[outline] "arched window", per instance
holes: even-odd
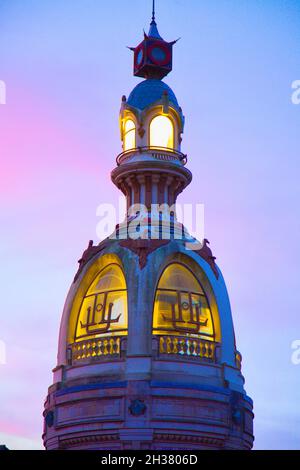
[[[117,264],[112,263],[105,267],[97,276],[91,284],[81,304],[76,327],[75,341],[103,336],[123,335],[127,334],[127,295],[125,278],[121,267]]]
[[[212,341],[215,339],[214,325],[210,308],[208,301],[200,283],[191,271],[185,265],[178,263],[172,263],[166,267],[159,281],[155,298],[153,320],[153,333],[160,335],[199,336]]]
[[[166,116],[160,115],[153,118],[150,124],[150,146],[156,147],[169,148],[174,149],[174,129],[173,124],[170,118]]]
[[[132,119],[128,119],[125,123],[124,128],[123,147],[124,151],[132,149],[136,147],[136,127],[134,122]]]

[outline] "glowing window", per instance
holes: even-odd
[[[124,151],[129,150],[135,148],[136,144],[135,139],[136,141],[136,129],[134,121],[130,119],[129,119],[125,121],[124,130],[124,137],[123,139]]]
[[[166,267],[161,277],[157,288],[154,306],[153,323],[153,330],[154,334],[165,334],[184,335],[202,337],[207,339],[214,340],[215,336],[212,315],[206,296],[200,284],[194,275],[188,268],[181,264],[177,263],[173,263]]]
[[[123,272],[118,264],[110,264],[99,273],[90,286],[82,302],[77,322],[76,330],[75,341],[102,336],[110,335],[123,335],[127,334],[127,299],[126,282]]]
[[[150,146],[157,147],[170,148],[174,148],[174,131],[173,124],[170,118],[166,116],[160,115],[153,118],[150,124]]]

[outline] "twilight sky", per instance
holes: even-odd
[[[42,0],[0,0],[0,78],[7,86],[6,105],[0,105],[0,188],[1,266],[0,279],[2,306],[0,320],[0,340],[6,344],[6,365],[0,365],[0,442],[16,449],[41,449],[43,402],[52,379],[51,369],[55,366],[59,323],[65,297],[76,270],[78,260],[89,239],[96,240],[96,208],[101,203],[118,203],[119,193],[110,181],[110,172],[121,149],[118,124],[118,114],[122,93],[127,95],[140,80],[132,76],[132,54],[125,46],[136,46],[142,38],[142,28],[148,29],[151,13],[151,0]],[[181,39],[174,47],[174,70],[165,80],[173,89],[186,117],[183,149],[189,156],[188,167],[193,171],[193,180],[178,202],[205,203],[205,232],[227,283],[232,307],[238,348],[242,353],[247,392],[254,400],[256,449],[300,449],[300,366],[291,362],[291,342],[300,338],[300,258],[298,245],[300,229],[300,105],[291,104],[292,82],[300,78],[300,0],[158,0],[157,13],[159,31],[166,40]]]

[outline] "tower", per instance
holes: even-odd
[[[138,46],[134,49],[134,74],[145,79],[134,88],[127,99],[123,95],[119,120],[123,149],[111,174],[112,181],[126,196],[127,210],[124,222],[118,225],[112,235],[96,246],[90,241],[79,262],[79,267],[66,299],[60,326],[57,364],[45,404],[43,441],[46,449],[150,449],[154,450],[173,449],[251,449],[253,442],[253,421],[252,402],[244,390],[244,379],[241,372],[241,355],[236,348],[230,304],[224,280],[206,239],[200,245],[176,219],[176,198],[193,179],[187,167],[187,156],[180,150],[185,119],[174,92],[162,79],[172,70],[173,42],[168,43],[160,36],[153,11],[149,32]]]

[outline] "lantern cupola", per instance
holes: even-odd
[[[172,48],[176,41],[167,42],[159,34],[155,17],[155,5],[153,0],[152,20],[150,24],[150,28],[148,34],[144,33],[144,40],[136,47],[129,48],[134,52],[134,75],[140,77],[161,79],[169,73],[172,69]]]
[[[175,204],[178,194],[192,181],[192,174],[186,167],[187,157],[181,150],[182,135],[185,121],[182,109],[173,90],[162,79],[172,68],[172,47],[175,41],[168,43],[160,36],[155,19],[154,3],[149,33],[145,36],[143,41],[134,49],[134,75],[146,78],[134,87],[127,99],[125,94],[122,98],[119,122],[123,151],[117,156],[117,166],[112,172],[112,182],[125,194],[127,201],[127,211],[133,204],[141,204],[150,209],[152,204],[167,204],[171,206]]]

